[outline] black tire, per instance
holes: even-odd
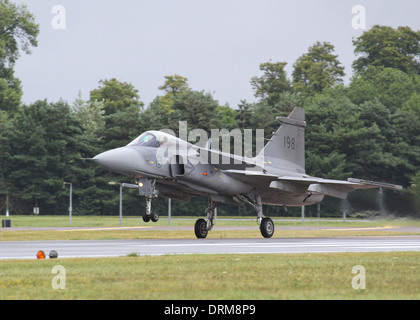
[[[146,223],[150,221],[151,217],[145,213],[144,213],[142,217],[144,222],[146,222]]]
[[[206,238],[208,233],[207,228],[207,222],[203,219],[198,219],[195,224],[195,229],[194,227],[196,237],[199,239],[203,239]]]
[[[159,214],[157,212],[153,211],[150,217],[150,218],[153,222],[157,222],[159,219]]]
[[[260,229],[261,233],[264,238],[271,238],[274,234],[275,229],[274,224],[274,223],[271,218],[263,218],[262,223],[261,221]]]

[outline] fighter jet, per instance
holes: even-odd
[[[217,147],[212,149],[210,140],[205,146],[190,143],[173,135],[160,131],[147,131],[126,146],[101,153],[93,158],[96,163],[111,171],[135,178],[140,195],[146,198],[146,212],[142,215],[145,223],[151,220],[155,222],[159,219],[158,213],[153,210],[152,200],[158,197],[163,197],[188,202],[193,197],[208,197],[208,206],[205,211],[206,219],[197,219],[194,229],[197,238],[206,238],[209,231],[213,230],[216,207],[224,203],[248,204],[255,208],[262,237],[271,238],[276,230],[272,219],[263,215],[263,204],[288,207],[313,205],[321,202],[325,195],[346,200],[348,193],[357,189],[387,188],[401,191],[402,186],[351,178],[346,181],[324,179],[307,175],[305,169],[305,110],[297,106],[288,117],[276,117],[280,124],[278,129],[255,157],[246,157],[219,151]]]

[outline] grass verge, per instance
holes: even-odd
[[[267,300],[278,299],[420,299],[420,252],[392,252],[385,253],[292,254],[260,255],[175,255],[155,257],[132,256],[128,257],[98,259],[94,258],[87,259],[29,260],[0,261],[0,299],[94,299],[157,299],[161,300],[174,299],[204,300],[225,299]],[[353,290],[352,283],[357,274],[352,274],[352,268],[356,265],[362,265],[366,271],[366,289]],[[51,269],[56,265],[61,265],[65,271],[65,289],[53,289],[52,285],[56,276]]]
[[[122,228],[120,228],[118,217],[76,216],[72,220],[72,225],[75,229],[62,231],[52,230],[46,230],[42,231],[34,230],[27,231],[23,230],[9,230],[5,228],[0,229],[0,241],[25,241],[48,240],[92,240],[115,239],[188,239],[195,238],[194,229],[195,218],[179,217],[171,220],[171,227],[187,227],[181,230],[175,228],[163,230],[154,230],[149,227],[168,227],[168,219],[163,217],[156,223],[144,223],[141,218],[137,217],[124,218]],[[305,220],[305,224],[298,220],[275,219],[276,229],[275,238],[323,237],[352,236],[378,236],[401,235],[420,235],[420,221],[406,220],[407,219],[368,221],[358,220],[345,223],[341,220]],[[225,217],[218,220],[214,228],[208,235],[208,239],[229,238],[260,238],[261,235],[254,218],[239,218]],[[64,216],[12,216],[12,227],[22,228],[53,227],[69,227],[68,217]],[[397,230],[389,230],[394,227],[416,227],[415,231]],[[234,228],[226,230],[222,227],[248,227],[240,230]],[[76,229],[89,226],[89,230]],[[130,227],[136,227],[135,231],[126,229]]]

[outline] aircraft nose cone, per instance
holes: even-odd
[[[98,155],[93,158],[94,161],[103,167],[111,171],[124,174],[130,174],[134,172],[137,163],[138,164],[140,159],[140,155],[134,150],[130,148],[124,147],[107,151]]]

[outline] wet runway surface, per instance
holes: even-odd
[[[109,257],[126,256],[130,254],[145,255],[192,254],[271,254],[294,253],[321,253],[344,252],[381,252],[404,251],[420,251],[420,236],[380,236],[376,237],[354,237],[332,238],[307,238],[291,239],[287,238],[259,239],[199,239],[177,240],[93,240],[47,241],[5,241],[0,243],[0,259],[36,259],[37,250],[43,250],[47,256],[50,250],[56,250],[59,258],[96,257]]]

